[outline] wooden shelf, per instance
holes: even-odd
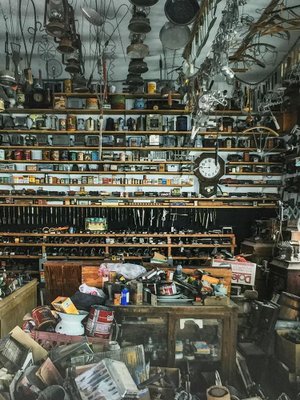
[[[5,114],[59,114],[90,115],[97,115],[100,117],[102,110],[98,109],[79,109],[75,108],[57,109],[48,109],[50,108],[42,109],[22,109],[12,108],[6,110]],[[186,115],[190,114],[190,110],[180,109],[158,109],[160,110],[146,109],[103,109],[103,115],[144,115],[149,114],[172,115]]]
[[[118,151],[116,150],[125,151],[178,151],[205,152],[215,152],[215,147],[174,147],[152,146],[148,146],[144,147],[140,146],[136,147],[124,146],[126,147],[112,146],[101,146],[102,152],[107,151]],[[64,147],[60,146],[14,146],[2,146],[1,148],[9,149],[13,150],[18,149],[47,149],[51,150],[55,149],[68,150],[76,150],[76,148],[72,146],[68,146]],[[255,148],[219,148],[218,151],[221,152],[255,152],[259,151]],[[84,150],[99,150],[99,146],[90,147],[82,146],[77,149]],[[277,149],[268,150],[267,153],[272,153],[285,152],[285,149],[275,148]],[[14,162],[19,161],[19,160],[1,160],[1,162],[5,161]],[[65,163],[71,163],[74,161],[62,161]],[[42,160],[34,160],[35,164]],[[31,160],[20,160],[23,162],[27,162]],[[47,160],[47,162],[58,162],[51,160]],[[90,160],[89,163],[93,164],[94,162]]]
[[[42,237],[55,237],[56,235],[66,237],[89,237],[87,238],[96,237],[124,237],[125,234],[127,238],[128,237],[164,237],[179,238],[184,237],[217,238],[233,238],[236,236],[233,234],[211,233],[184,233],[180,234],[168,233],[110,233],[100,233],[102,234],[94,233],[50,233],[46,234],[42,232],[40,233],[13,232],[0,232],[0,236],[11,237],[19,236]]]
[[[128,93],[109,93],[108,92],[107,97],[123,96],[127,99],[136,99],[140,98],[149,99],[162,99],[167,100],[159,93],[134,93],[136,94]],[[103,94],[99,93],[92,93],[88,92],[80,93],[76,92],[70,93],[60,92],[58,93],[54,93],[54,96],[76,97],[79,98],[89,98],[93,97],[96,98],[98,94],[99,96],[103,96]],[[184,96],[178,93],[172,93],[172,99],[180,99]]]
[[[282,187],[282,185],[278,185],[264,184],[249,184],[245,183],[243,184],[239,184],[229,183],[231,184],[220,183],[220,185],[222,185],[232,187],[260,187],[264,188],[271,187]]]
[[[0,170],[0,173],[4,173],[14,175],[18,174],[35,175],[66,175],[106,175],[156,175],[195,175],[192,171],[189,172],[185,171],[181,172],[179,171],[173,172],[162,171],[164,172],[156,171],[105,171],[101,170],[91,171],[55,171],[51,170],[47,171],[34,171],[18,170],[10,171],[4,170]]]
[[[126,164],[131,165],[142,164],[140,165],[147,164],[193,164],[193,161],[159,161],[155,160],[151,161],[139,161],[141,160],[135,161],[136,160],[130,161],[110,161],[106,160],[102,161],[64,161],[42,160],[0,160],[0,164],[5,163],[10,163],[27,164],[29,163],[40,164],[44,163],[49,164],[93,164],[91,165],[98,164]],[[17,170],[11,170],[7,169],[2,171],[8,172],[12,171],[13,172],[17,172]],[[84,172],[83,170],[78,172]],[[54,172],[59,172],[58,170]],[[30,171],[26,171],[29,173]]]
[[[229,165],[283,165],[283,162],[233,162],[227,161],[226,164]]]
[[[280,176],[284,173],[275,173],[261,172],[263,173],[255,172],[227,172],[223,175],[247,175],[264,176]]]
[[[78,204],[74,205],[54,204],[44,204],[40,205],[24,203],[19,204],[1,204],[1,206],[8,207],[24,207],[59,208],[117,208],[121,209],[122,208],[128,209],[133,208],[149,208],[155,209],[159,208],[172,209],[214,209],[235,208],[239,209],[258,208],[278,208],[277,204],[273,203],[269,203],[267,204],[261,203],[253,205],[231,204],[215,204],[213,203],[194,206],[196,205],[157,204],[153,203],[149,204],[142,203],[129,205],[127,204]]]
[[[191,187],[194,185],[186,184],[145,184],[116,184],[118,183],[110,184],[103,184],[105,183],[97,184],[86,184],[88,183],[74,184],[68,183],[64,184],[52,183],[54,184],[44,183],[2,183],[0,186],[40,186],[38,187],[47,186],[57,186],[57,187],[61,186],[66,187],[66,186],[79,187],[109,187],[113,186],[122,187],[175,187]]]

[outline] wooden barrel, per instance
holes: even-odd
[[[293,294],[285,292],[282,292],[280,296],[279,302],[280,306],[279,319],[288,320],[298,320],[300,316],[300,297],[297,296]]]

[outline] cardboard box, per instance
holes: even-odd
[[[132,304],[137,305],[142,305],[143,303],[143,284],[144,283],[133,280],[129,282],[130,296],[130,298],[132,302]]]
[[[57,310],[57,311],[69,314],[79,314],[79,312],[69,297],[65,297],[59,296],[51,303],[55,310]]]
[[[293,342],[285,338],[284,335],[290,331],[284,329],[282,330],[276,330],[276,348],[275,346],[276,353],[276,357],[288,367],[290,372],[295,372],[298,376],[300,373],[300,344],[293,343]]]

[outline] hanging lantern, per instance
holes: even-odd
[[[145,34],[150,32],[151,30],[150,22],[149,18],[147,18],[148,9],[142,7],[138,7],[134,6],[133,9],[133,15],[129,23],[128,28],[130,31],[136,33],[141,34]]]
[[[145,35],[143,34],[139,34],[131,33],[130,35],[131,43],[127,48],[127,54],[130,58],[137,59],[143,59],[143,58],[148,56],[149,54],[149,47],[143,43],[144,38],[145,40]]]
[[[75,49],[74,49],[73,45],[73,41],[69,38],[67,37],[63,37],[59,42],[57,49],[60,53],[73,53]]]
[[[141,58],[137,58],[139,59],[132,59],[129,64],[128,72],[131,73],[136,73],[140,74],[145,73],[148,71],[147,63]]]
[[[66,31],[66,20],[67,8],[68,6],[66,0],[46,0],[45,8],[44,21],[45,28],[48,34],[54,37],[59,38],[63,37]]]

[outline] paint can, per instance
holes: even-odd
[[[86,329],[88,336],[100,337],[106,339],[110,337],[114,316],[114,311],[107,307],[96,305],[91,306],[91,307],[86,327]]]
[[[207,400],[230,400],[231,398],[229,390],[226,387],[222,386],[213,386],[209,388],[208,388],[206,393],[207,397]]]
[[[47,306],[38,306],[32,310],[32,317],[35,323],[36,329],[38,330],[43,329],[47,327],[56,325],[56,321],[49,307]]]

